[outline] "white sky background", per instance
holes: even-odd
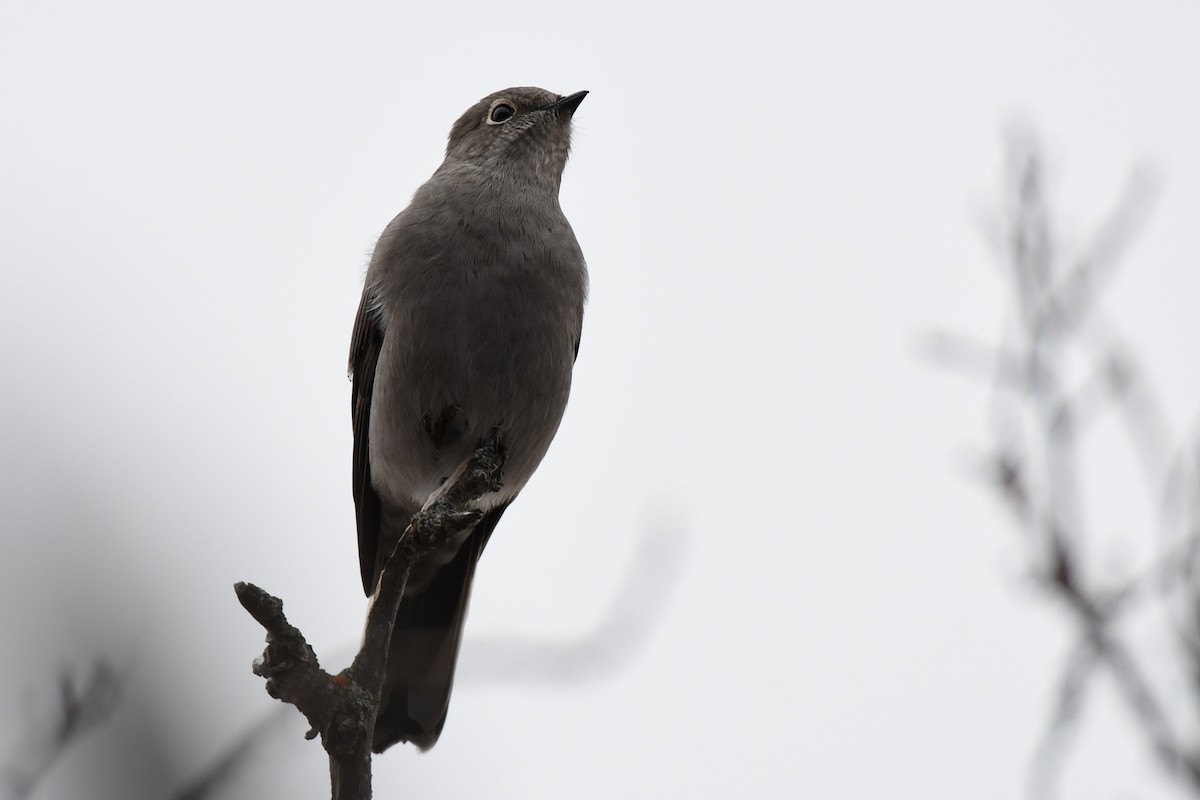
[[[589,259],[593,286],[571,406],[549,458],[500,526],[477,575],[461,680],[443,739],[429,755],[393,751],[376,762],[379,797],[749,796],[999,798],[1021,797],[1072,630],[1026,582],[1021,549],[990,496],[964,477],[965,455],[986,442],[986,389],[928,364],[916,344],[935,327],[993,339],[1001,324],[1002,288],[977,224],[999,206],[1004,129],[1023,120],[1045,136],[1065,232],[1080,242],[1111,206],[1132,166],[1147,161],[1161,178],[1158,201],[1104,303],[1138,348],[1180,431],[1200,406],[1195,357],[1200,201],[1200,7],[1190,3],[908,3],[563,5],[559,3],[348,4],[320,13],[294,3],[8,3],[0,31],[0,383],[5,411],[0,419],[0,747],[18,738],[28,715],[51,704],[56,670],[104,652],[133,671],[123,712],[72,751],[38,797],[165,797],[274,705],[249,669],[263,634],[234,601],[232,582],[251,579],[279,596],[331,668],[358,639],[363,611],[353,529],[346,352],[367,256],[377,234],[439,163],[450,123],[477,98],[510,84],[592,92],[581,107],[561,199]],[[517,638],[567,644],[599,624],[649,532],[667,528],[676,558],[651,640],[610,676],[547,690],[489,680],[480,642]],[[1103,682],[1064,778],[1064,797],[1175,797]],[[296,721],[275,759],[228,796],[327,797],[326,760]],[[1111,492],[1113,526],[1140,521],[1136,498]]]

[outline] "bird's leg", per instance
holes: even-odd
[[[488,436],[483,438],[480,443],[480,449],[487,447],[494,451],[499,463],[499,468],[502,469],[507,459],[507,451],[502,442],[502,436],[503,430],[501,425],[495,425]]]

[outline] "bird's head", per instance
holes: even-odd
[[[535,87],[517,87],[494,93],[482,99],[464,113],[451,129],[446,156],[446,163],[465,163],[500,172],[518,179],[526,177],[538,182],[549,180],[556,190],[569,153],[572,115],[586,95],[584,90],[564,97]]]

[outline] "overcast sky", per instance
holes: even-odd
[[[1021,797],[1072,630],[1028,584],[1020,541],[963,465],[988,442],[986,387],[931,366],[918,344],[934,328],[992,340],[1002,326],[1004,286],[979,229],[1001,208],[1005,131],[1034,129],[1043,139],[1067,245],[1085,240],[1139,164],[1156,177],[1157,201],[1103,303],[1141,354],[1181,434],[1200,405],[1196,364],[1200,182],[1200,7],[1193,3],[669,3],[345,3],[323,10],[300,3],[11,3],[0,27],[0,479],[0,748],[52,704],[57,671],[103,654],[130,670],[126,702],[115,719],[74,748],[37,797],[165,797],[274,707],[249,669],[263,633],[236,604],[230,584],[249,579],[276,593],[332,669],[358,641],[363,613],[351,503],[347,347],[367,258],[376,236],[440,162],[449,125],[478,98],[512,84],[591,93],[580,108],[561,199],[590,263],[592,290],[570,408],[547,460],[500,526],[478,571],[460,678],[443,738],[429,755],[393,751],[377,761],[379,796],[446,797]],[[1103,686],[1063,779],[1064,797],[1178,797]],[[326,797],[326,760],[297,719],[228,796]],[[503,653],[573,643],[601,628],[628,585],[642,640],[623,622],[598,668],[531,678],[545,661],[500,670]],[[1119,490],[1110,497],[1119,525],[1141,519]]]

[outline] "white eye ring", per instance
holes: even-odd
[[[511,101],[500,99],[493,102],[489,110],[487,117],[487,124],[492,125],[498,125],[503,124],[513,117],[517,113]]]

